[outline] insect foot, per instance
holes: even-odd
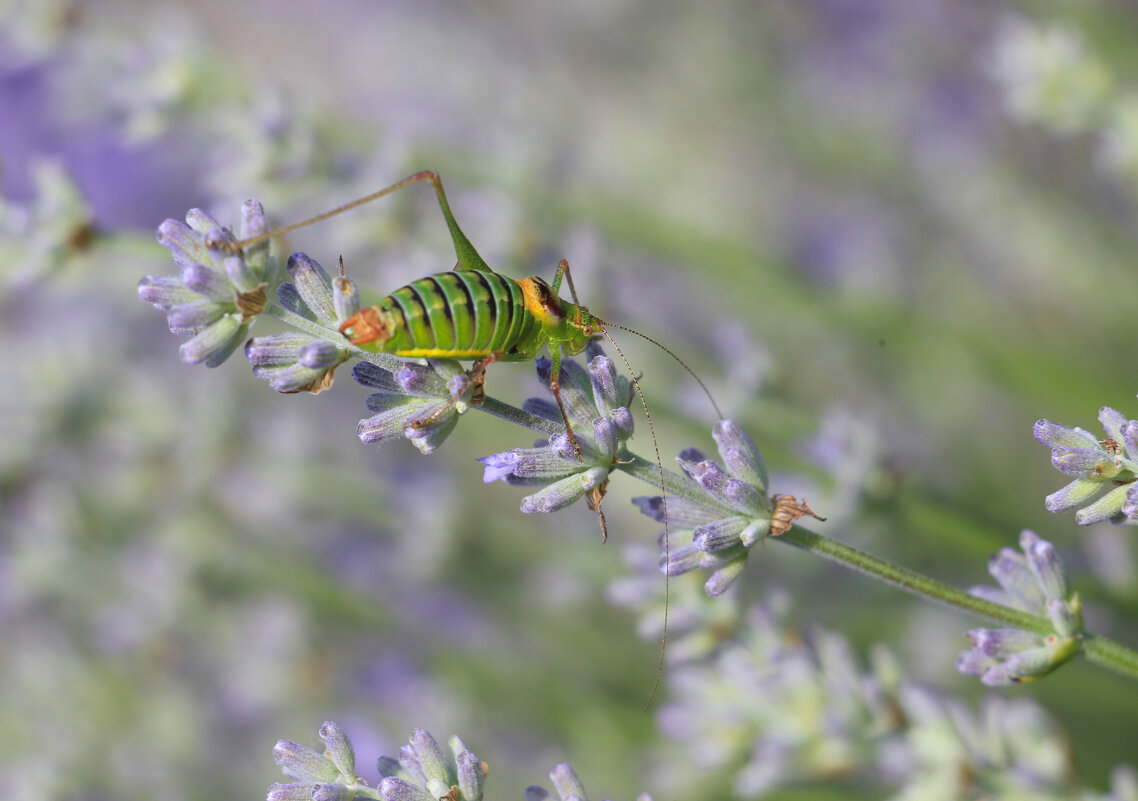
[[[700,568],[713,570],[704,591],[713,598],[725,592],[741,574],[753,545],[770,534],[775,506],[767,492],[767,469],[755,442],[731,420],[721,420],[713,426],[712,435],[718,447],[721,462],[714,461],[695,449],[683,450],[677,461],[689,480],[689,490],[683,494],[669,495],[666,504],[661,497],[640,497],[632,499],[644,514],[659,522],[691,530],[691,542],[670,549],[660,558],[660,569],[671,577]]]
[[[479,460],[484,466],[484,482],[503,481],[509,485],[540,486],[538,490],[522,499],[521,511],[525,513],[546,513],[563,508],[584,497],[591,508],[598,513],[598,521],[607,542],[607,528],[601,506],[608,478],[615,465],[628,457],[624,444],[633,434],[633,418],[628,406],[633,393],[627,378],[616,375],[615,365],[596,344],[590,344],[589,353],[593,356],[587,369],[568,359],[561,360],[561,394],[567,413],[579,431],[580,458],[566,433],[556,434],[532,448],[520,448],[484,457]],[[525,410],[556,422],[563,420],[557,405],[543,398],[531,398],[524,403]],[[547,386],[550,360],[538,359],[536,365],[539,376]]]

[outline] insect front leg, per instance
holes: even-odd
[[[550,349],[551,357],[551,371],[549,387],[556,401],[564,421],[568,438],[579,463],[583,463],[583,458],[579,444],[570,422],[560,394],[559,371],[560,373],[561,353],[560,348],[555,343],[551,343]]]
[[[568,261],[565,259],[561,259],[558,266],[551,288],[555,296],[558,294],[563,278],[567,279],[570,291],[574,304],[580,304],[575,288],[570,270]]]

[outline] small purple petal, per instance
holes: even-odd
[[[336,365],[341,361],[342,351],[330,342],[326,340],[317,340],[308,342],[300,347],[297,354],[299,363],[305,367],[315,370],[325,370]]]
[[[692,533],[692,543],[703,552],[716,552],[740,545],[739,535],[748,524],[747,518],[735,516],[721,519],[695,528]]]

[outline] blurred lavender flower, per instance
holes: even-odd
[[[898,721],[893,698],[898,670],[884,650],[877,654],[873,675],[861,675],[845,638],[819,630],[806,637],[784,630],[782,619],[789,608],[789,596],[776,592],[765,605],[752,608],[744,640],[726,646],[712,660],[678,668],[672,672],[673,699],[659,712],[659,729],[678,744],[684,756],[703,770],[721,773],[725,768],[733,771],[732,787],[740,797],[758,797],[787,784],[856,772],[873,765],[882,740],[895,730]],[[676,777],[667,777],[669,785],[686,780],[678,768]],[[665,772],[673,767],[671,759],[661,766]]]
[[[315,394],[331,386],[335,368],[350,357],[346,341],[339,332],[339,324],[358,311],[360,303],[358,291],[353,282],[341,275],[332,280],[319,263],[302,253],[294,253],[289,257],[287,268],[294,282],[281,284],[277,290],[278,302],[287,309],[329,329],[328,337],[324,338],[293,332],[253,338],[246,344],[245,355],[254,366],[253,373],[279,392],[288,393],[307,391]]]
[[[431,359],[425,364],[408,362],[392,371],[369,362],[360,362],[353,367],[352,376],[359,384],[378,390],[367,396],[365,403],[374,415],[359,422],[356,432],[363,443],[380,444],[404,435],[424,454],[432,453],[453,431],[460,415],[467,410],[478,387],[457,361]]]
[[[1109,482],[1115,486],[1098,500],[1080,509],[1075,516],[1076,523],[1083,526],[1108,520],[1115,523],[1138,524],[1138,428],[1138,421],[1128,420],[1119,412],[1104,406],[1099,413],[1099,420],[1108,436],[1100,441],[1082,428],[1071,428],[1040,419],[1034,426],[1034,437],[1052,450],[1052,466],[1074,479],[1070,483],[1045,499],[1046,508],[1054,514],[1089,503]]]
[[[662,497],[639,497],[632,499],[644,514],[659,522],[692,530],[692,543],[670,549],[661,567],[671,576],[679,575],[701,567],[715,570],[704,586],[708,595],[717,596],[726,591],[741,574],[751,547],[772,532],[774,505],[767,495],[767,473],[766,466],[754,441],[731,420],[722,420],[715,424],[712,432],[725,467],[707,458],[697,449],[684,450],[677,461],[693,484],[690,495],[667,497],[666,505]]]
[[[191,209],[184,223],[169,218],[158,229],[158,242],[168,248],[182,272],[180,277],[145,276],[139,283],[139,298],[166,312],[171,332],[192,333],[193,337],[179,348],[182,361],[192,364],[204,363],[211,368],[221,364],[244,339],[249,329],[266,304],[265,289],[274,280],[277,270],[276,259],[270,255],[268,241],[259,242],[236,254],[221,243],[238,241],[229,229],[223,228],[211,217],[199,209]],[[243,205],[239,239],[258,235],[268,229],[263,209],[256,201],[250,200]]]
[[[681,580],[671,582],[667,598],[659,570],[660,555],[658,547],[644,543],[630,543],[622,548],[622,556],[631,573],[613,580],[606,588],[606,600],[614,606],[632,611],[637,617],[637,634],[642,640],[659,642],[663,634],[664,612],[667,605],[668,644],[665,656],[670,664],[679,664],[709,657],[737,632],[740,621],[740,608],[738,604],[712,601],[703,589],[702,582]]]
[[[549,774],[560,801],[589,801],[583,785],[570,765],[566,763],[562,763],[555,766]],[[543,787],[536,785],[531,785],[525,789],[525,801],[548,801],[554,797]],[[637,801],[652,801],[651,796],[645,793],[637,796]]]
[[[380,757],[377,766],[382,778],[377,788],[379,797],[385,801],[435,801],[440,798],[449,801],[481,801],[487,766],[456,736],[452,736],[448,742],[453,763],[448,760],[435,739],[426,730],[416,729],[410,735],[410,744],[401,748],[399,758]]]
[[[558,511],[586,495],[590,508],[599,513],[603,531],[606,526],[600,508],[610,472],[622,457],[625,443],[633,434],[633,418],[628,406],[632,396],[631,385],[626,377],[616,375],[615,365],[594,342],[589,344],[587,352],[590,358],[587,370],[568,358],[561,362],[560,393],[580,446],[579,460],[567,434],[556,434],[532,448],[519,448],[481,458],[485,483],[501,480],[510,485],[541,487],[521,500],[521,512],[540,513]],[[522,405],[526,411],[556,422],[563,420],[554,402],[543,399],[530,398]],[[550,359],[536,359],[537,372],[543,384],[549,385],[551,366]]]
[[[88,246],[94,234],[91,211],[61,163],[55,160],[37,160],[30,167],[36,192],[35,199],[20,204],[0,197],[0,266],[6,283],[27,285],[62,266]]]
[[[959,654],[956,669],[966,675],[980,676],[983,683],[990,686],[999,686],[1042,678],[1078,654],[1082,625],[1081,603],[1076,592],[1068,592],[1063,565],[1054,547],[1029,530],[1024,530],[1019,538],[1023,554],[1006,547],[989,560],[989,571],[1001,587],[978,586],[971,589],[971,594],[989,601],[1050,618],[1054,630],[1047,635],[1015,628],[975,629],[965,633],[973,648]]]
[[[1088,52],[1084,42],[1072,29],[1055,24],[1039,25],[1019,17],[1012,17],[1003,22],[990,63],[990,73],[1003,88],[1008,109],[1017,118],[1043,123],[1058,133],[1075,133],[1086,130],[1100,118],[1111,88],[1111,74],[1093,53]]]

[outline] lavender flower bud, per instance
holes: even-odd
[[[298,782],[294,783],[274,783],[268,790],[266,801],[308,801],[312,798],[314,785],[310,782]]]
[[[1061,472],[1075,477],[1103,479],[1115,477],[1122,469],[1117,459],[1112,457],[1101,449],[1065,449],[1057,448],[1052,451],[1052,465]]]
[[[1048,542],[1042,540],[1030,530],[1026,530],[1021,534],[1020,543],[1024,551],[1029,565],[1044,595],[1048,600],[1065,598],[1067,593],[1063,565],[1054,547]]]
[[[1039,420],[1034,424],[1033,433],[1038,441],[1050,448],[1078,448],[1091,449],[1098,448],[1098,440],[1089,432],[1077,427],[1072,428],[1052,423],[1046,420]]]
[[[269,226],[262,205],[257,200],[249,199],[244,202],[241,209],[240,238],[244,240],[259,236],[268,232]],[[258,274],[258,283],[265,282],[270,282],[276,277],[270,271],[274,265],[270,265],[270,243],[267,239],[243,249],[243,254],[246,260]]]
[[[1010,548],[1004,548],[990,558],[988,568],[990,574],[1016,602],[1016,607],[1027,611],[1034,611],[1042,608],[1045,599],[1033,574],[1027,566],[1025,557]]]
[[[668,553],[660,555],[660,570],[669,576],[678,576],[696,569],[700,567],[701,558],[704,553],[691,543],[668,549]]]
[[[604,356],[597,356],[588,363],[588,372],[591,380],[594,400],[596,408],[603,416],[608,417],[615,409],[628,406],[629,398],[627,380],[622,387],[616,373],[615,365],[612,360]]]
[[[289,256],[287,267],[297,292],[306,305],[321,323],[331,328],[337,328],[338,322],[331,286],[331,279],[320,264],[303,253],[297,252]]]
[[[483,795],[486,774],[482,763],[477,756],[468,750],[462,749],[456,755],[458,785],[464,799],[471,801],[479,801]],[[452,750],[454,750],[454,745],[452,741]]]
[[[711,522],[723,514],[718,510],[710,510],[704,505],[684,497],[670,496],[666,501],[661,497],[649,497],[639,496],[631,500],[640,509],[641,513],[659,523],[667,522],[678,528],[692,528]]]
[[[287,740],[280,740],[275,746],[273,752],[274,759],[285,774],[302,781],[317,783],[333,782],[339,778],[339,771],[330,759],[312,749]]]
[[[308,369],[322,371],[337,365],[342,361],[343,351],[327,340],[314,340],[306,343],[298,349],[297,358],[299,364]]]
[[[717,597],[727,591],[734,583],[742,573],[746,565],[746,557],[741,557],[728,563],[721,568],[715,571],[705,583],[705,592],[710,597]]]
[[[766,492],[768,478],[766,465],[757,446],[751,437],[744,432],[731,420],[720,420],[713,427],[712,434],[727,468],[734,476],[752,485],[762,492]]]
[[[233,294],[233,286],[220,274],[214,269],[202,264],[194,264],[188,265],[182,269],[182,284],[189,290],[210,300],[223,302],[232,298]]]
[[[561,763],[553,768],[549,775],[559,795],[564,799],[574,796],[582,800],[587,799],[585,788],[569,764]]]
[[[619,443],[619,432],[617,428],[609,419],[598,417],[593,420],[594,434],[594,444],[599,456],[611,459],[615,456]]]
[[[1058,513],[1079,506],[1092,498],[1102,490],[1102,482],[1091,479],[1076,479],[1061,489],[1045,497],[1045,507],[1049,512]]]
[[[438,801],[430,793],[418,786],[398,777],[387,777],[382,779],[377,789],[383,801]]]
[[[192,330],[206,328],[226,314],[226,305],[204,298],[198,298],[189,302],[177,306],[168,313],[168,323],[172,330]]]
[[[343,776],[355,777],[355,759],[353,746],[343,730],[333,720],[323,723],[319,735],[326,745],[328,756]]]
[[[277,366],[290,364],[296,361],[300,347],[313,340],[308,335],[296,333],[283,333],[261,337],[253,337],[245,345],[245,355],[250,364],[265,366]]]
[[[398,760],[388,756],[381,756],[376,760],[377,771],[381,777],[397,777],[405,779],[410,777]]]
[[[1121,431],[1121,441],[1126,452],[1131,458],[1138,457],[1138,421],[1129,420],[1123,425]]]
[[[1002,659],[1026,649],[1038,646],[1040,642],[1040,636],[1034,632],[1013,628],[1000,628],[994,629],[980,628],[971,630],[965,634],[976,650],[987,656]]]
[[[437,742],[430,733],[422,729],[414,729],[409,740],[414,749],[424,775],[429,779],[436,779],[444,781],[448,779],[447,761]]]
[[[739,535],[748,524],[747,518],[736,516],[718,519],[711,523],[696,527],[693,531],[693,543],[699,550],[710,553],[740,545]]]
[[[281,283],[276,290],[277,302],[284,308],[313,322],[320,322],[314,313],[308,307],[294,284],[290,283]]]
[[[180,346],[179,354],[182,361],[189,364],[203,363],[209,367],[215,367],[223,363],[238,345],[248,325],[242,323],[239,316],[234,314],[227,314],[207,326],[191,339]]]
[[[618,438],[623,441],[631,437],[634,432],[634,419],[630,410],[626,407],[618,407],[610,413],[609,418],[616,427],[618,431]]]
[[[576,501],[587,492],[598,486],[607,478],[608,470],[598,467],[593,467],[581,473],[575,473],[545,486],[536,492],[524,498],[521,503],[521,511],[525,513],[545,513],[555,511],[565,507]]]
[[[311,795],[312,801],[349,801],[354,795],[348,787],[340,783],[328,783],[314,787]]]
[[[1122,509],[1127,497],[1128,486],[1119,486],[1109,492],[1094,503],[1079,510],[1075,516],[1076,525],[1085,526],[1109,520],[1114,520],[1120,517],[1124,517]]]
[[[139,281],[138,292],[140,299],[155,306],[158,310],[166,312],[174,307],[194,300],[197,294],[186,287],[181,279],[167,276],[145,276]]]
[[[1132,484],[1127,487],[1125,495],[1125,500],[1121,508],[1123,515],[1130,520],[1138,520],[1138,484]]]

